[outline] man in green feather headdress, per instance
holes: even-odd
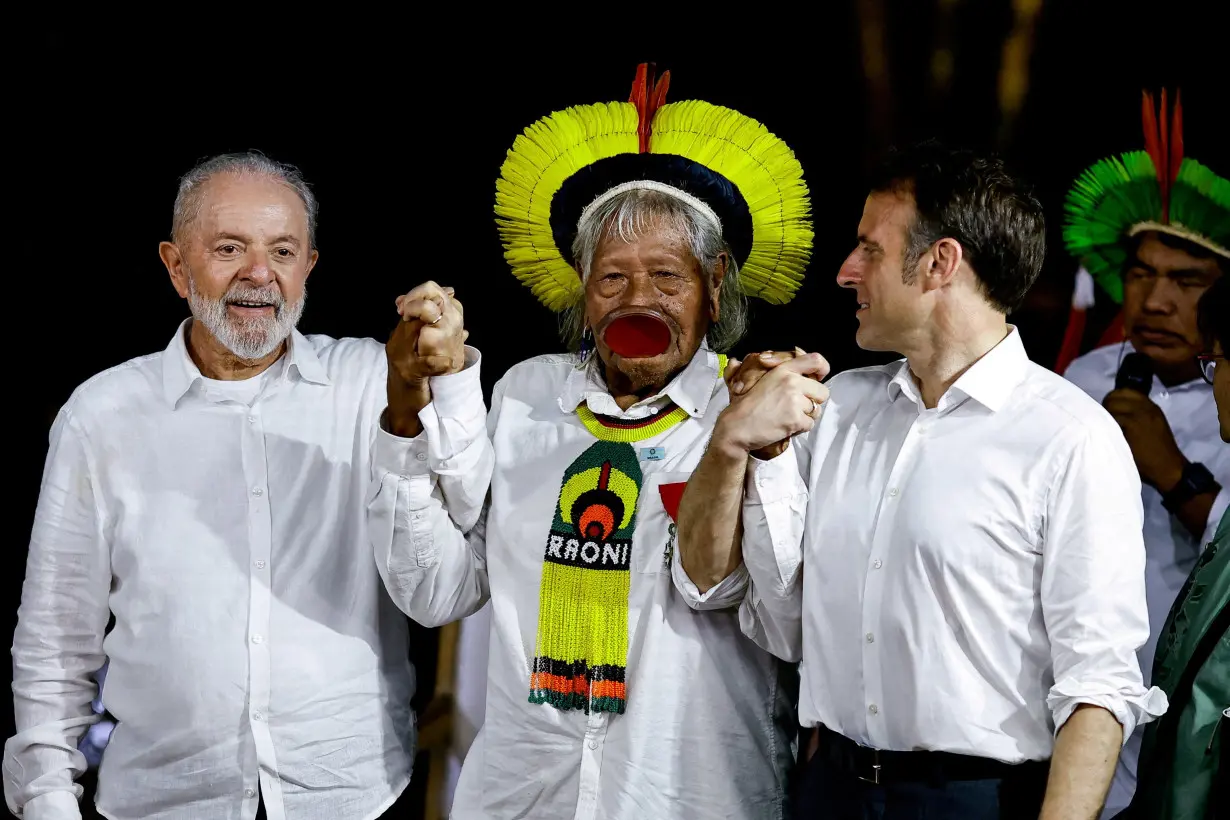
[[[1094,350],[1072,362],[1064,375],[1104,405],[1122,428],[1140,473],[1145,511],[1146,579],[1151,638],[1137,653],[1147,681],[1166,616],[1230,502],[1230,450],[1219,438],[1212,387],[1202,379],[1198,358],[1205,346],[1197,321],[1197,306],[1203,294],[1230,269],[1230,182],[1183,153],[1181,104],[1177,100],[1168,123],[1164,91],[1160,124],[1150,94],[1144,96],[1145,149],[1102,160],[1083,173],[1068,196],[1064,236],[1067,247],[1123,307],[1124,341]],[[1135,786],[1142,731],[1127,739],[1103,817],[1112,817],[1130,802]]]
[[[1171,707],[1165,717],[1146,728],[1141,748],[1139,778],[1131,807],[1120,820],[1200,820],[1225,817],[1230,810],[1230,769],[1225,752],[1230,721],[1230,510],[1223,514],[1212,542],[1208,544],[1174,604],[1160,637],[1152,679],[1171,698]],[[1225,361],[1230,345],[1230,279],[1222,277],[1203,295],[1199,307],[1199,324],[1209,352],[1201,356],[1202,375],[1212,384],[1222,441],[1230,442],[1230,370]]]

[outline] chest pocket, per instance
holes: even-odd
[[[691,471],[668,471],[652,473],[646,476],[639,496],[634,544],[633,569],[640,574],[650,575],[669,570],[669,559],[672,551],[678,547],[673,514],[684,485],[691,475]]]

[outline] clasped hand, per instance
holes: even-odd
[[[732,402],[723,413],[714,434],[721,443],[765,459],[779,455],[794,435],[811,431],[830,392],[821,382],[829,374],[830,366],[823,356],[796,349],[792,352],[771,352],[747,357],[742,361],[730,360],[725,376]]]
[[[421,430],[417,415],[430,401],[429,378],[461,372],[465,365],[465,342],[469,334],[464,328],[464,311],[452,287],[443,287],[429,280],[396,299],[396,307],[401,318],[386,344],[388,371],[389,431],[396,435],[413,437]]]

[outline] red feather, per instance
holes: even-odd
[[[669,88],[670,76],[669,70],[662,74],[655,86],[650,113],[652,120],[652,115],[656,114],[656,110],[662,106],[665,102],[666,95]]]
[[[1154,101],[1151,93],[1147,91],[1142,91],[1142,117],[1145,145],[1145,149],[1153,162],[1159,179],[1165,174],[1161,150],[1158,126]]]
[[[1172,116],[1172,125],[1170,135],[1168,174],[1168,190],[1172,190],[1178,174],[1184,155],[1182,118],[1181,97],[1181,92],[1176,90],[1175,101]],[[1165,215],[1166,223],[1169,223],[1168,205]]]
[[[648,153],[653,118],[658,108],[664,103],[669,84],[669,71],[664,72],[662,76],[655,81],[655,63],[643,63],[638,66],[629,101],[636,106],[638,114],[639,153]]]
[[[1169,121],[1167,117],[1167,92],[1164,87],[1161,92],[1161,105],[1159,113],[1160,137],[1160,154],[1161,162],[1156,164],[1156,169],[1159,180],[1161,192],[1163,223],[1168,223],[1168,212],[1170,188],[1169,163]]]

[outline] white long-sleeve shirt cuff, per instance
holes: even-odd
[[[1080,682],[1069,678],[1055,683],[1048,695],[1047,704],[1051,710],[1056,734],[1061,729],[1079,705],[1087,704],[1101,707],[1111,712],[1123,728],[1123,744],[1127,742],[1137,726],[1146,724],[1164,715],[1168,707],[1168,700],[1164,692],[1156,687],[1130,692],[1117,689],[1112,681],[1100,681]]]
[[[27,801],[17,816],[26,820],[76,820],[81,817],[79,802],[75,794],[70,791],[56,790],[41,794]]]
[[[1218,526],[1227,509],[1230,505],[1230,487],[1222,487],[1212,504],[1203,536],[1201,542],[1201,547],[1206,546],[1212,542]]]
[[[714,610],[734,607],[739,605],[746,593],[749,585],[749,577],[745,567],[742,563],[729,575],[708,590],[702,593],[689,577],[682,567],[680,551],[675,549],[671,562],[672,579],[684,602],[694,610]]]
[[[481,355],[477,349],[467,346],[465,350],[466,364],[459,373],[430,378],[432,401],[418,413],[423,429],[415,438],[402,438],[389,433],[382,424],[378,427],[374,456],[376,474],[391,474],[409,477],[430,473],[455,475],[464,473],[473,466],[463,456],[468,453],[478,456],[477,448],[470,446],[478,439],[486,435],[486,409],[483,399],[480,376]]]
[[[795,454],[789,445],[782,454],[768,461],[750,457],[745,484],[743,554],[754,580],[762,584],[771,577],[775,580],[764,592],[771,590],[774,595],[782,593],[793,583],[802,559],[802,527],[806,514],[808,489],[801,475]]]
[[[771,460],[762,460],[752,456],[749,459],[746,482],[746,501],[753,504],[764,505],[806,494],[807,488],[800,473],[792,443],[782,453]]]

